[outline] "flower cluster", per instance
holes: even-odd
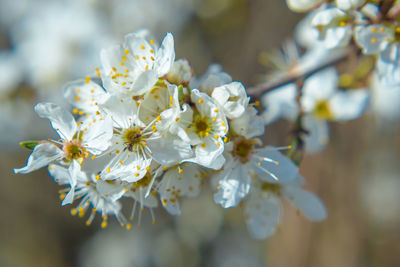
[[[360,117],[366,110],[370,102],[378,115],[391,119],[398,118],[400,114],[397,108],[400,94],[400,78],[399,34],[400,30],[399,17],[399,1],[380,1],[346,0],[327,1],[323,0],[287,0],[287,4],[292,10],[301,12],[309,11],[306,17],[298,24],[295,35],[295,42],[288,42],[284,48],[283,58],[273,58],[268,63],[276,68],[269,79],[278,81],[286,77],[298,77],[264,95],[261,101],[265,107],[264,118],[267,125],[272,123],[281,118],[296,122],[295,135],[297,139],[295,143],[303,148],[308,152],[318,152],[325,148],[329,140],[329,122],[337,122],[352,120]],[[334,64],[326,64],[338,58],[346,58],[348,65],[344,68],[335,68]],[[304,54],[300,54],[297,44],[304,48]]]
[[[310,11],[302,24],[301,32],[297,35],[303,35],[303,40],[308,39],[308,46],[321,45],[328,49],[342,48],[350,45],[354,45],[359,48],[364,55],[376,55],[375,71],[383,87],[398,86],[400,81],[399,75],[400,65],[399,49],[400,33],[399,15],[400,7],[399,1],[392,1],[380,0],[376,1],[356,0],[338,0],[334,1],[316,0],[287,0],[289,7],[295,11]]]
[[[174,40],[172,34],[168,33],[159,46],[146,30],[127,35],[123,44],[114,46],[101,52],[102,67],[95,69],[93,75],[67,85],[63,95],[73,107],[72,113],[53,103],[40,103],[35,106],[35,111],[40,117],[49,119],[59,136],[58,140],[23,142],[22,145],[33,149],[26,166],[15,170],[16,173],[26,173],[48,166],[49,172],[57,183],[67,187],[59,192],[63,205],[79,201],[70,213],[83,217],[89,212],[86,223],[90,226],[97,212],[103,217],[102,227],[106,227],[109,216],[115,216],[120,224],[128,229],[132,227],[131,222],[138,213],[140,223],[141,212],[145,208],[149,210],[154,220],[153,209],[160,204],[172,215],[180,215],[180,199],[184,197],[197,197],[203,185],[210,185],[215,192],[213,200],[224,208],[236,207],[241,201],[245,202],[245,217],[250,233],[256,238],[265,238],[273,234],[279,221],[279,196],[284,195],[308,217],[313,220],[322,220],[326,215],[323,205],[314,195],[301,189],[302,181],[296,165],[280,151],[287,148],[264,146],[259,138],[264,132],[263,118],[257,115],[256,103],[252,104],[241,82],[233,82],[230,76],[215,65],[211,66],[203,77],[196,78],[188,61],[183,59],[175,60]],[[129,198],[134,202],[131,214],[127,218],[122,211],[122,198]]]

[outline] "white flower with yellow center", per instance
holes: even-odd
[[[50,103],[40,103],[35,106],[35,111],[40,117],[49,119],[53,128],[56,130],[61,139],[57,141],[52,140],[39,142],[35,147],[29,158],[26,166],[22,168],[13,170],[16,173],[21,173],[25,174],[46,166],[51,163],[57,161],[62,161],[68,164],[75,160],[81,163],[91,154],[98,155],[105,151],[110,146],[110,142],[112,135],[112,125],[111,118],[107,116],[94,122],[89,125],[85,123],[77,123],[72,115],[67,111],[57,105]]]
[[[279,196],[284,196],[287,200],[307,217],[310,221],[322,221],[327,217],[326,210],[320,199],[313,194],[300,188],[304,183],[303,178],[298,176],[296,179],[285,182],[266,182],[258,181],[253,185],[252,190],[245,204],[245,213],[246,223],[248,230],[253,237],[257,239],[264,239],[270,237],[275,233],[281,217]]]
[[[195,156],[187,161],[193,162],[208,168],[215,169],[221,168],[225,160],[223,156],[224,146],[223,138],[228,133],[228,124],[224,114],[213,101],[213,99],[206,94],[195,89],[191,91],[191,101],[195,107],[193,114],[193,121],[187,131],[191,144],[195,146],[194,150]]]
[[[67,195],[64,194],[69,188],[60,190],[60,198],[63,199],[63,205],[70,204],[75,200],[81,199],[80,200],[79,204],[71,210],[71,215],[79,215],[80,218],[84,217],[86,212],[90,210],[90,214],[86,222],[86,225],[90,225],[95,217],[96,212],[100,213],[103,220],[101,224],[102,229],[106,227],[108,223],[108,216],[115,216],[121,225],[126,225],[126,220],[122,212],[122,205],[118,200],[126,190],[118,183],[115,184],[103,181],[98,179],[98,176],[92,175],[88,177],[85,172],[81,171],[79,164],[71,170],[57,165],[49,165],[49,173],[59,185],[71,185],[71,189]],[[74,187],[70,184],[71,180],[75,181]]]
[[[229,208],[237,206],[241,200],[247,196],[250,191],[253,177],[257,177],[263,181],[271,182],[276,180],[289,181],[295,179],[298,173],[298,168],[292,161],[280,153],[278,149],[273,147],[255,148],[262,143],[259,139],[248,139],[243,136],[235,136],[231,142],[225,145],[225,153],[226,162],[222,171],[215,176],[215,183],[218,191],[214,194],[214,200],[224,208]]]
[[[325,147],[329,140],[329,132],[328,121],[344,121],[356,119],[361,116],[368,106],[369,100],[369,92],[363,89],[341,90],[337,90],[338,78],[338,74],[334,68],[330,68],[319,72],[308,79],[305,83],[303,89],[303,94],[301,100],[301,105],[305,114],[303,121],[303,127],[310,132],[305,137],[306,149],[310,152],[315,152],[319,151]]]
[[[110,92],[114,92],[122,94],[141,95],[145,93],[151,89],[158,79],[168,73],[175,59],[174,42],[172,34],[170,32],[165,36],[160,48],[150,36],[148,32],[143,30],[138,32],[129,34],[125,36],[125,41],[123,45],[118,45],[102,51],[101,56],[103,68],[102,78],[105,88]]]
[[[334,68],[330,68],[318,72],[307,79],[302,88],[301,106],[304,112],[302,124],[304,129],[308,130],[308,134],[304,136],[305,140],[305,147],[308,152],[316,152],[322,150],[329,141],[329,132],[328,121],[343,121],[352,120],[360,117],[368,106],[369,96],[368,92],[363,89],[337,90],[338,78],[338,74]],[[263,96],[263,104],[267,107],[264,116],[266,124],[272,123],[279,118],[283,118],[294,121],[298,114],[298,106],[296,102],[297,86],[293,84],[289,84],[273,92],[269,93]]]
[[[117,96],[111,96],[102,106],[106,113],[110,115],[114,123],[114,134],[110,151],[113,156],[112,160],[108,163],[102,173],[102,178],[108,180],[121,179],[122,181],[133,182],[140,180],[146,174],[153,159],[160,164],[168,166],[178,163],[185,159],[190,158],[192,152],[189,144],[183,142],[176,136],[166,133],[158,131],[157,127],[155,123],[156,119],[147,124],[143,123],[137,116],[137,102],[131,98],[121,98]]]

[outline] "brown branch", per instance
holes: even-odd
[[[315,66],[315,67],[305,72],[299,73],[298,75],[288,76],[280,80],[269,82],[265,82],[255,86],[247,88],[247,94],[253,97],[258,97],[265,93],[273,91],[287,84],[295,82],[301,79],[305,79],[319,71],[329,67],[337,64],[347,59],[351,53],[355,52],[352,47],[348,49],[339,54],[333,58],[323,62],[323,64]]]

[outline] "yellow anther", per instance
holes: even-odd
[[[103,222],[102,220],[101,227],[102,228],[106,228],[108,224],[106,220],[104,220]]]
[[[90,158],[93,160],[97,157],[94,155]]]
[[[119,163],[122,165],[124,162],[121,160]]]
[[[203,99],[199,99],[198,102],[200,104],[204,103],[204,100]]]
[[[180,174],[184,171],[182,169],[178,169],[178,173]]]
[[[163,166],[163,169],[164,171],[167,170],[168,167],[167,166]]]
[[[71,209],[70,213],[71,213],[72,216],[75,216],[77,214],[77,210],[75,209]]]
[[[121,152],[117,149],[116,151],[115,149],[115,153],[118,154]]]
[[[76,114],[80,111],[76,108],[74,110],[73,108],[73,113]]]
[[[100,180],[100,175],[96,175],[95,179],[96,177],[96,180]]]
[[[86,76],[85,79],[85,83],[88,84],[89,83],[91,78],[89,77],[91,76]]]
[[[84,113],[84,111],[79,111],[79,115],[83,115]]]
[[[372,45],[373,44],[377,42],[377,39],[376,38],[372,38],[371,41]]]
[[[110,168],[108,167],[106,171],[108,172],[106,173],[110,173]]]
[[[80,101],[80,97],[79,96],[75,96],[75,101]]]
[[[154,45],[154,40],[152,38],[150,41],[151,46],[152,45]]]
[[[146,168],[146,171],[149,171],[150,169],[150,167],[148,165]]]
[[[132,226],[129,222],[126,226],[126,229],[129,230],[133,227]]]
[[[143,45],[142,44],[140,48],[143,50],[145,49],[145,46]]]

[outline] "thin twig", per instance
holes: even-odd
[[[247,88],[247,94],[254,97],[258,97],[263,94],[269,92],[273,91],[284,85],[298,81],[300,79],[305,79],[317,72],[326,68],[337,64],[347,59],[354,50],[351,47],[343,52],[338,54],[339,55],[327,61],[324,61],[323,64],[315,66],[314,68],[310,69],[305,72],[300,73],[297,75],[285,77],[283,79],[271,82],[265,82],[255,86]]]

